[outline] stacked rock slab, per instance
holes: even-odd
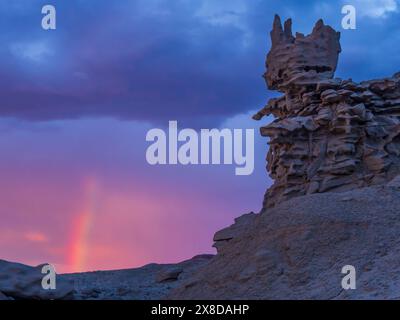
[[[270,146],[267,156],[267,169],[275,183],[267,190],[264,200],[264,208],[269,207],[293,197],[308,194],[330,191],[343,191],[387,182],[400,173],[400,73],[396,73],[393,77],[356,83],[351,80],[343,80],[334,77],[340,50],[340,34],[319,20],[309,36],[297,33],[294,38],[291,29],[291,19],[287,20],[282,28],[280,17],[276,15],[271,33],[272,46],[266,61],[267,71],[264,75],[268,88],[282,92],[283,96],[272,99],[253,118],[259,121],[263,116],[274,115],[275,121],[261,128],[261,135],[268,137]]]

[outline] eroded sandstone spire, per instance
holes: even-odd
[[[296,86],[300,86],[326,79],[332,79],[336,68],[339,54],[341,50],[339,40],[341,34],[335,31],[330,27],[325,25],[320,19],[316,24],[311,34],[306,36],[297,32],[294,38],[292,34],[292,23],[291,19],[286,20],[283,29],[279,15],[275,15],[271,37],[272,46],[270,51],[267,56],[266,65],[267,71],[264,76],[269,89],[285,92]]]
[[[298,33],[293,38],[290,19],[282,26],[279,16],[275,16],[271,34],[272,46],[267,56],[265,77],[268,88],[282,92],[283,96],[269,100],[266,106],[255,115],[254,119],[259,120],[266,115],[273,115],[276,119],[271,123],[261,128],[261,134],[270,138],[270,146],[267,156],[267,169],[274,181],[272,187],[268,189],[265,196],[264,207],[270,207],[284,200],[300,195],[330,191],[340,191],[387,182],[400,172],[400,72],[389,78],[356,83],[351,80],[333,79],[341,49],[339,41],[340,34],[319,20],[310,35],[306,36]]]

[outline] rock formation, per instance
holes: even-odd
[[[283,29],[279,17],[276,15],[271,33],[272,46],[266,61],[267,71],[264,75],[268,88],[282,92],[283,96],[269,100],[266,106],[255,115],[254,119],[258,120],[267,115],[273,115],[276,119],[271,123],[261,128],[261,134],[269,138],[270,147],[267,156],[267,169],[274,181],[273,186],[265,193],[264,208],[273,206],[278,203],[296,196],[329,191],[343,191],[387,182],[400,172],[400,73],[396,73],[393,77],[356,83],[351,80],[333,79],[341,49],[339,41],[340,34],[319,20],[309,36],[297,33],[294,38],[291,29],[291,20],[286,21]]]
[[[168,297],[175,299],[398,299],[400,295],[400,220],[399,216],[400,200],[400,72],[389,78],[356,83],[352,81],[334,78],[340,47],[339,34],[319,20],[310,35],[292,34],[290,20],[286,21],[282,29],[280,18],[276,16],[271,34],[272,46],[266,61],[267,71],[264,75],[268,88],[282,92],[284,96],[270,100],[266,106],[253,117],[258,120],[267,115],[274,115],[275,121],[261,128],[261,134],[270,138],[267,169],[275,183],[266,193],[261,214],[250,213],[237,218],[233,225],[216,233],[214,239],[218,254],[193,277],[171,292]],[[342,268],[347,265],[355,266],[357,274],[357,290],[345,290],[341,287]]]
[[[33,267],[17,263],[8,262],[0,259],[0,300],[11,299],[33,299],[38,300],[61,299],[69,299],[73,297],[74,291],[74,287],[72,282],[61,279],[57,279],[56,284],[56,290],[46,290],[42,288],[42,280],[45,275],[41,273],[43,265]]]
[[[178,299],[400,299],[400,293],[400,175],[389,183],[342,192],[329,192],[300,196],[281,203],[261,214],[247,214],[236,220],[232,226],[217,233],[215,237],[218,254],[206,265],[169,294],[167,298]],[[357,290],[344,290],[340,284],[344,276],[341,272],[344,265],[351,265],[356,268]]]

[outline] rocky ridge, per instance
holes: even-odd
[[[41,283],[43,276],[41,272],[43,266],[31,267],[26,265],[0,260],[0,300],[22,300],[26,299],[43,300],[103,300],[162,299],[169,291],[178,286],[212,258],[212,255],[198,255],[189,260],[174,264],[151,264],[138,268],[122,270],[100,271],[57,275],[56,290],[43,290]]]
[[[278,204],[261,214],[250,213],[237,219],[233,225],[216,233],[215,238],[218,254],[207,264],[168,295],[169,299],[340,299],[400,299],[400,175],[387,184],[334,193],[319,193],[296,197]],[[345,265],[353,265],[356,270],[356,290],[344,290],[341,285],[344,275],[341,271]]]

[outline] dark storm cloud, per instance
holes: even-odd
[[[0,87],[0,115],[37,120],[72,118],[87,116],[108,116],[157,122],[169,119],[183,119],[199,122],[203,119],[208,121],[219,121],[229,116],[261,107],[268,95],[261,77],[264,67],[264,60],[269,44],[268,34],[274,12],[294,17],[294,28],[307,33],[318,18],[322,17],[336,28],[340,28],[341,12],[341,1],[331,2],[311,1],[307,2],[289,1],[285,2],[253,0],[247,1],[165,1],[159,0],[113,1],[95,0],[55,1],[27,1],[17,0],[8,5],[4,3],[0,7],[1,12]],[[355,31],[346,31],[342,36],[344,49],[338,71],[340,76],[357,78],[369,74],[376,75],[399,67],[398,49],[393,49],[390,39],[383,36],[387,31],[398,38],[398,16],[394,12],[391,17],[361,20],[360,28]],[[54,4],[57,9],[57,31],[44,31],[40,28],[41,6],[48,3]],[[383,51],[378,49],[368,50],[371,31],[381,44]],[[372,60],[381,60],[385,56],[386,63],[374,67]],[[379,23],[383,18],[387,24]]]

